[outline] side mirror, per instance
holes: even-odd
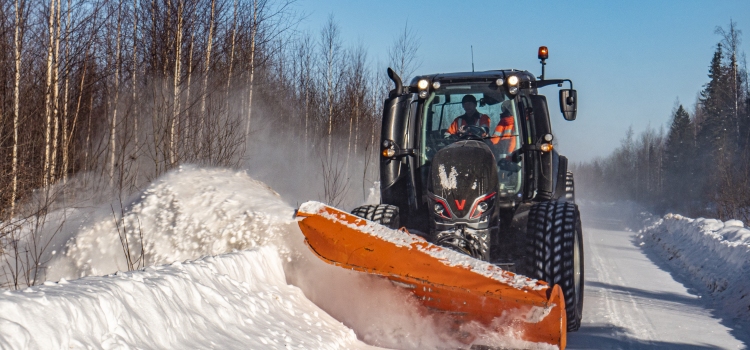
[[[565,120],[572,121],[576,119],[577,109],[577,94],[576,90],[570,89],[560,89],[559,94],[560,110],[563,115]]]

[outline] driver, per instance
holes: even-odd
[[[490,124],[490,120],[489,116],[480,113],[476,110],[477,104],[476,98],[472,95],[465,95],[462,99],[462,106],[466,113],[458,117],[453,121],[446,132],[445,138],[463,131],[468,126],[478,126],[484,128],[485,130],[489,130]]]
[[[490,139],[493,145],[496,145],[497,151],[510,157],[510,155],[516,148],[516,138],[514,134],[514,117],[511,111],[510,105],[513,101],[509,100],[504,102],[501,107],[501,112],[500,119]]]

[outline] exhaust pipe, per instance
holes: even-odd
[[[387,70],[387,73],[389,77],[395,84],[395,89],[391,90],[389,95],[390,98],[403,94],[403,85],[402,80],[398,75],[393,69],[389,67]]]

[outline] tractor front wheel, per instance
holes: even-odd
[[[584,282],[583,242],[580,215],[577,205],[570,202],[559,202],[552,201],[534,204],[529,211],[527,230],[529,240],[527,256],[527,265],[529,277],[545,281],[552,285],[560,285],[564,295],[566,311],[568,331],[577,331],[580,326],[582,317]]]
[[[396,206],[384,204],[380,204],[376,205],[366,205],[355,208],[352,212],[353,215],[366,219],[393,229],[400,229],[400,223],[399,210]]]

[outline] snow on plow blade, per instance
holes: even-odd
[[[339,266],[385,277],[408,287],[424,305],[431,309],[446,312],[462,321],[476,321],[500,331],[509,330],[520,339],[536,343],[547,343],[564,349],[566,342],[566,325],[564,299],[559,285],[550,288],[548,284],[503,270],[492,264],[474,259],[466,255],[434,245],[417,236],[402,231],[394,230],[317,202],[306,202],[297,211],[298,223],[310,249],[324,261]]]

